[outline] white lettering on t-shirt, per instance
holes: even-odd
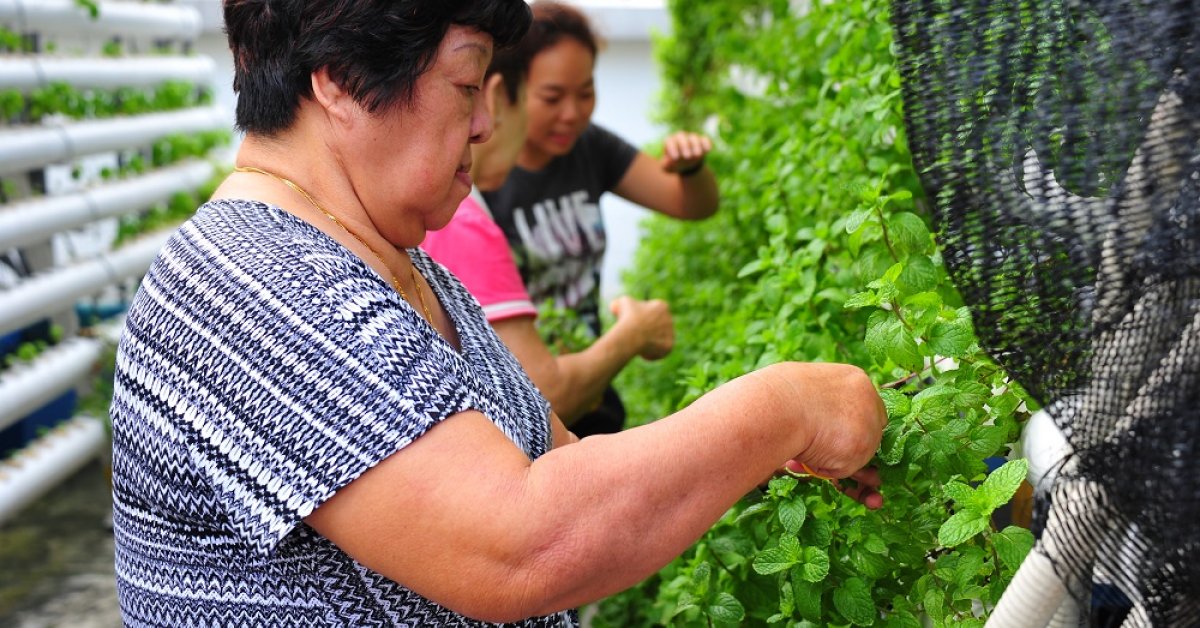
[[[533,257],[548,261],[555,261],[567,257],[577,257],[585,253],[583,238],[587,239],[588,247],[594,252],[603,251],[605,240],[598,204],[588,202],[587,190],[580,190],[560,197],[556,203],[554,199],[546,199],[534,204],[531,211],[521,208],[515,208],[513,214],[514,224],[524,246]]]

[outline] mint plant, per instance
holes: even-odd
[[[617,383],[632,417],[644,420],[672,412],[724,382],[763,365],[785,360],[849,362],[863,367],[879,385],[890,418],[875,462],[883,478],[884,508],[873,512],[847,498],[827,480],[782,476],[735,506],[693,548],[640,586],[599,605],[594,626],[698,625],[865,626],[920,626],[924,616],[936,626],[981,626],[1034,541],[1027,529],[994,526],[994,510],[1009,502],[1027,471],[1023,460],[1010,460],[989,474],[988,462],[1007,455],[1032,402],[978,346],[969,314],[950,282],[928,221],[928,203],[912,165],[904,133],[900,83],[893,61],[887,2],[793,4],[782,0],[672,1],[673,35],[656,43],[665,79],[663,117],[672,128],[702,129],[714,135],[719,148],[709,156],[721,186],[722,206],[716,217],[697,225],[652,218],[626,285],[627,291],[668,300],[677,324],[677,348],[662,362],[632,364]]]

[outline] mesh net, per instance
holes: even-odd
[[[1078,600],[1131,605],[1127,625],[1200,626],[1200,450],[1200,236],[1200,1],[1112,0],[1091,1],[896,0],[893,11],[911,149],[933,208],[946,265],[973,311],[979,342],[1045,407],[1074,450],[1051,486],[1037,487],[1045,508],[1035,523],[1047,526],[1039,545]]]

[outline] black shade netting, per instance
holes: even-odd
[[[1047,409],[1073,449],[1052,486],[1037,487],[1048,506],[1037,523],[1055,520],[1038,544],[1077,599],[1131,604],[1127,625],[1200,626],[1200,238],[1200,1],[1071,1],[903,0],[892,3],[911,150],[933,209],[945,263],[973,313],[980,344]]]

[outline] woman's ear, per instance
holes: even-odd
[[[327,68],[323,67],[312,72],[310,76],[313,99],[332,117],[342,122],[348,122],[355,114],[354,99],[335,82],[329,75]]]
[[[486,106],[490,115],[493,120],[493,126],[497,128],[501,125],[502,121],[501,113],[507,109],[506,105],[508,101],[507,92],[503,82],[503,76],[499,73],[494,73],[485,79],[482,91]]]

